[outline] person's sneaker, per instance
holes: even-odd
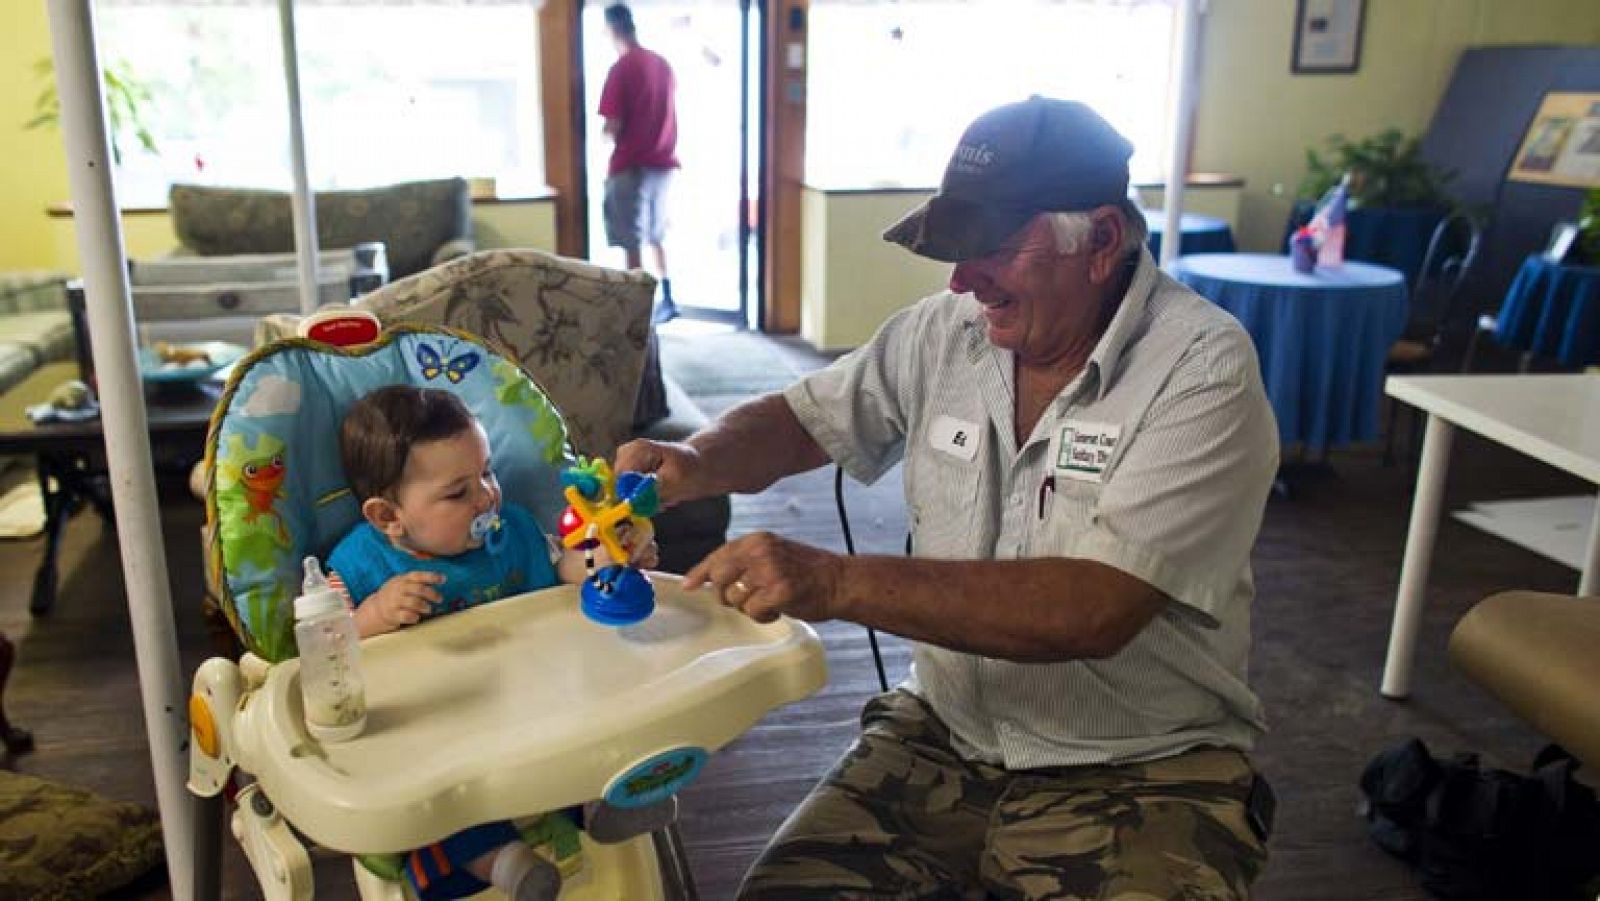
[[[654,307],[652,315],[652,323],[658,325],[671,321],[679,316],[679,312],[674,302],[668,299],[664,299]]]

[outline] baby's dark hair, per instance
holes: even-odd
[[[347,482],[358,502],[388,494],[401,480],[411,448],[418,444],[455,437],[471,428],[477,420],[457,395],[444,390],[420,388],[407,385],[392,385],[370,392],[350,407],[342,423],[339,437],[341,461]]]

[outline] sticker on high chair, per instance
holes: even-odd
[[[697,777],[709,755],[704,748],[685,746],[656,753],[630,767],[610,782],[602,794],[604,800],[615,807],[632,808],[648,806],[665,800],[679,791]]]

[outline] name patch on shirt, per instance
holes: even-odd
[[[982,433],[976,424],[945,415],[940,415],[934,421],[928,430],[928,440],[932,448],[970,463],[977,454],[981,441]]]
[[[1056,470],[1064,477],[1080,481],[1098,482],[1103,480],[1104,472],[1110,461],[1120,437],[1121,425],[1070,420],[1062,427],[1056,451]]]

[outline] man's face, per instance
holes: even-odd
[[[1053,231],[1045,216],[1038,216],[992,254],[955,265],[949,288],[956,293],[972,293],[981,305],[990,344],[1015,352],[1023,362],[1048,362],[1072,350],[1097,319],[1100,300],[1095,287],[1098,256],[1093,233],[1075,253],[1064,255],[1057,250]]]

